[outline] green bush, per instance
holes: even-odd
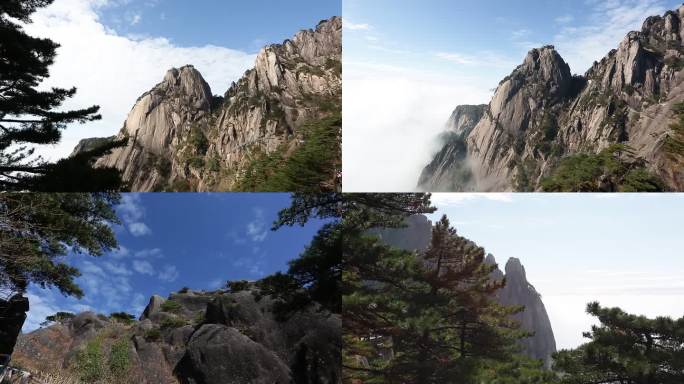
[[[173,313],[180,313],[182,309],[182,308],[181,304],[173,300],[168,300],[161,304],[160,309],[163,311]]]
[[[135,316],[131,314],[124,312],[116,312],[111,314],[110,315],[110,319],[126,324],[132,324],[135,320]]]
[[[158,341],[161,337],[161,332],[159,328],[152,328],[145,333],[145,339],[149,342]]]
[[[109,362],[109,366],[110,372],[116,376],[122,376],[128,371],[130,364],[129,350],[130,348],[128,340],[122,338],[114,343],[111,348]]]
[[[102,347],[101,338],[95,337],[87,342],[84,349],[78,352],[76,358],[76,367],[81,380],[87,383],[93,383],[102,379],[105,375],[105,368],[104,355],[102,351]]]
[[[188,322],[180,318],[179,318],[173,317],[175,318],[167,318],[161,321],[161,322],[159,326],[161,330],[170,329],[174,329],[182,327],[189,324],[188,323]]]
[[[248,281],[244,280],[240,280],[236,281],[229,281],[227,282],[227,286],[230,290],[232,292],[238,292],[243,291],[249,288],[250,284]]]
[[[302,132],[298,139],[302,142],[289,156],[285,156],[286,146],[282,147],[270,154],[256,153],[253,159],[248,165],[236,184],[235,189],[239,191],[289,191],[312,192],[330,192],[338,189],[338,173],[341,168],[341,150],[340,146],[341,118],[340,114],[336,114],[330,117],[304,125],[300,128]]]
[[[623,145],[615,144],[596,154],[579,154],[567,157],[561,161],[550,177],[543,179],[541,185],[542,189],[547,192],[657,192],[665,190],[665,186],[659,178],[648,171],[643,160],[636,158],[631,150]]]

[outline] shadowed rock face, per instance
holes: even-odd
[[[176,384],[271,383],[334,384],[341,383],[341,317],[315,308],[290,314],[286,319],[276,319],[270,296],[260,296],[256,287],[252,286],[243,291],[233,292],[222,290],[210,292],[189,290],[172,294],[166,299],[154,295],[141,317],[141,321],[125,324],[91,312],[82,313],[71,319],[20,336],[13,358],[14,362],[34,373],[75,368],[78,352],[89,342],[100,340],[103,356],[107,357],[113,343],[123,340],[128,341],[131,366],[127,376],[135,378],[135,382],[153,384]]]
[[[13,351],[22,327],[26,318],[26,313],[29,309],[28,298],[18,294],[11,297],[7,300],[0,300],[0,355],[11,355]]]
[[[491,278],[495,280],[506,279],[506,286],[496,293],[500,303],[509,306],[524,306],[525,310],[521,313],[515,315],[515,319],[519,321],[523,329],[531,332],[535,335],[520,341],[524,354],[532,358],[544,360],[545,366],[550,369],[552,355],[556,350],[554,334],[540,294],[535,289],[527,280],[524,268],[518,259],[512,257],[506,264],[505,273],[498,268],[492,271]],[[430,244],[432,223],[424,216],[418,215],[407,219],[407,228],[374,230],[385,243],[401,249],[423,251],[427,249]],[[497,264],[493,255],[488,254],[484,262],[488,264]]]
[[[684,153],[673,153],[664,144],[673,133],[669,126],[675,119],[672,109],[676,103],[684,101],[684,5],[676,11],[669,11],[663,16],[648,17],[640,32],[630,32],[616,48],[589,69],[584,76],[572,76],[568,66],[552,46],[531,50],[522,64],[501,82],[480,120],[467,136],[464,148],[458,151],[449,150],[449,142],[424,171],[418,187],[425,190],[449,190],[506,191],[538,189],[542,178],[549,175],[563,157],[579,153],[597,153],[614,143],[623,143],[634,149],[637,156],[649,162],[649,168],[663,179],[673,190],[684,190]],[[451,172],[460,175],[459,183],[445,186],[441,180]]]
[[[446,131],[438,138],[443,145],[439,152],[434,155],[432,162],[425,167],[421,174],[418,184],[418,189],[432,192],[449,191],[466,191],[471,189],[470,182],[472,175],[466,161],[467,151],[466,139],[473,129],[481,119],[487,106],[483,105],[464,105],[456,108],[448,121]]]
[[[540,295],[527,280],[524,268],[518,258],[510,258],[505,267],[505,276],[498,268],[493,277],[506,276],[506,285],[497,293],[501,304],[513,306],[524,306],[526,310],[514,316],[520,323],[522,329],[532,332],[532,336],[521,341],[525,353],[532,358],[544,360],[546,368],[551,368],[552,354],[556,352],[556,346],[555,339],[548,315]]]
[[[248,162],[257,153],[271,153],[279,148],[287,154],[301,144],[300,129],[305,123],[317,121],[341,111],[341,18],[334,17],[323,21],[313,30],[300,31],[291,39],[265,47],[257,55],[254,68],[247,71],[238,81],[233,83],[222,98],[212,96],[211,90],[198,71],[190,65],[169,70],[161,83],[140,97],[129,114],[116,139],[129,139],[127,147],[117,148],[97,161],[96,166],[109,166],[119,168],[132,191],[175,190],[230,190]]]

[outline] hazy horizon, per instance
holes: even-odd
[[[684,273],[684,239],[681,235],[681,214],[684,210],[684,194],[673,194],[434,194],[433,201],[440,210],[429,216],[433,222],[446,213],[459,234],[472,240],[493,254],[502,270],[511,256],[520,259],[525,268],[528,280],[540,294],[549,315],[558,349],[573,348],[587,341],[581,334],[599,322],[585,313],[586,303],[597,301],[608,307],[620,307],[627,312],[652,317],[661,316],[683,317],[684,311],[679,304],[684,303],[684,283],[681,278]]]

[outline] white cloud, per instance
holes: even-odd
[[[211,45],[188,47],[182,47],[163,37],[147,37],[135,38],[122,35],[103,25],[96,13],[104,7],[119,4],[111,0],[57,0],[50,6],[40,10],[33,17],[34,23],[26,25],[27,32],[32,35],[50,38],[61,45],[54,65],[49,68],[51,76],[43,86],[78,87],[77,95],[64,104],[64,108],[83,108],[94,104],[100,105],[103,120],[82,125],[73,125],[63,132],[62,142],[54,146],[40,146],[38,152],[48,159],[55,159],[68,155],[80,139],[88,137],[102,137],[114,135],[118,132],[136,99],[161,81],[167,69],[192,64],[201,72],[216,94],[224,94],[231,82],[239,78],[245,71],[253,66],[255,55],[240,51]],[[130,22],[140,22],[134,15]]]
[[[139,23],[141,21],[142,17],[140,14],[133,14],[130,20],[130,25],[135,25]]]
[[[132,235],[138,237],[146,235],[151,234],[151,230],[150,229],[145,223],[139,222],[129,223],[128,228],[129,230]]]
[[[138,251],[134,252],[134,257],[139,258],[157,258],[155,259],[164,258],[163,253],[161,249],[157,248],[154,248],[150,249],[145,249]]]
[[[133,269],[140,274],[153,275],[155,274],[155,270],[151,263],[147,261],[143,260],[134,260],[133,263]]]
[[[421,170],[430,160],[437,147],[436,136],[444,130],[446,121],[455,107],[460,104],[482,104],[492,97],[486,82],[463,75],[457,71],[446,75],[371,63],[346,60],[344,64],[343,93],[344,136],[343,145],[343,187],[345,192],[365,192],[369,191],[390,192],[415,190]]]
[[[158,278],[163,281],[169,282],[173,282],[174,281],[178,278],[179,274],[176,267],[172,265],[165,265],[160,271],[158,275]]]
[[[122,196],[121,201],[117,208],[118,213],[120,214],[131,235],[138,237],[148,235],[152,233],[151,229],[141,220],[145,217],[145,209],[143,205],[139,193],[128,193],[123,195]]]
[[[612,49],[616,48],[630,30],[640,30],[644,21],[647,16],[664,14],[666,8],[662,0],[587,0],[590,10],[586,12],[590,21],[582,25],[571,25],[567,23],[558,35],[554,36],[554,44],[560,53],[569,64],[574,73],[584,73],[591,66],[594,61],[599,61]]]
[[[131,303],[134,314],[141,315],[144,310],[147,304],[147,300],[148,300],[144,295],[140,293],[136,293],[133,297],[132,304]]]
[[[354,23],[350,21],[347,19],[343,19],[343,28],[350,30],[356,30],[367,31],[372,29],[372,26],[366,23]]]
[[[264,241],[268,234],[268,229],[265,222],[264,217],[264,213],[262,209],[258,208],[254,208],[254,219],[248,223],[246,228],[246,232],[253,242],[260,242]]]
[[[133,273],[127,268],[125,264],[121,263],[109,262],[104,262],[102,265],[111,273],[119,275],[129,276]]]
[[[444,206],[461,205],[467,202],[478,200],[484,200],[508,203],[513,201],[514,194],[508,193],[434,193],[431,197],[432,203],[439,208]]]
[[[572,22],[574,19],[575,18],[571,15],[563,15],[554,19],[555,22],[559,24],[566,24]]]
[[[126,257],[130,255],[130,253],[129,249],[122,245],[119,245],[119,249],[115,249],[109,254],[116,259],[121,259]]]

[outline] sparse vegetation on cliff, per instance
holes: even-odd
[[[662,181],[648,170],[644,160],[634,157],[634,152],[624,145],[614,144],[597,154],[583,154],[573,155],[562,159],[557,167],[550,176],[542,180],[541,189],[547,192],[660,192],[666,189]]]

